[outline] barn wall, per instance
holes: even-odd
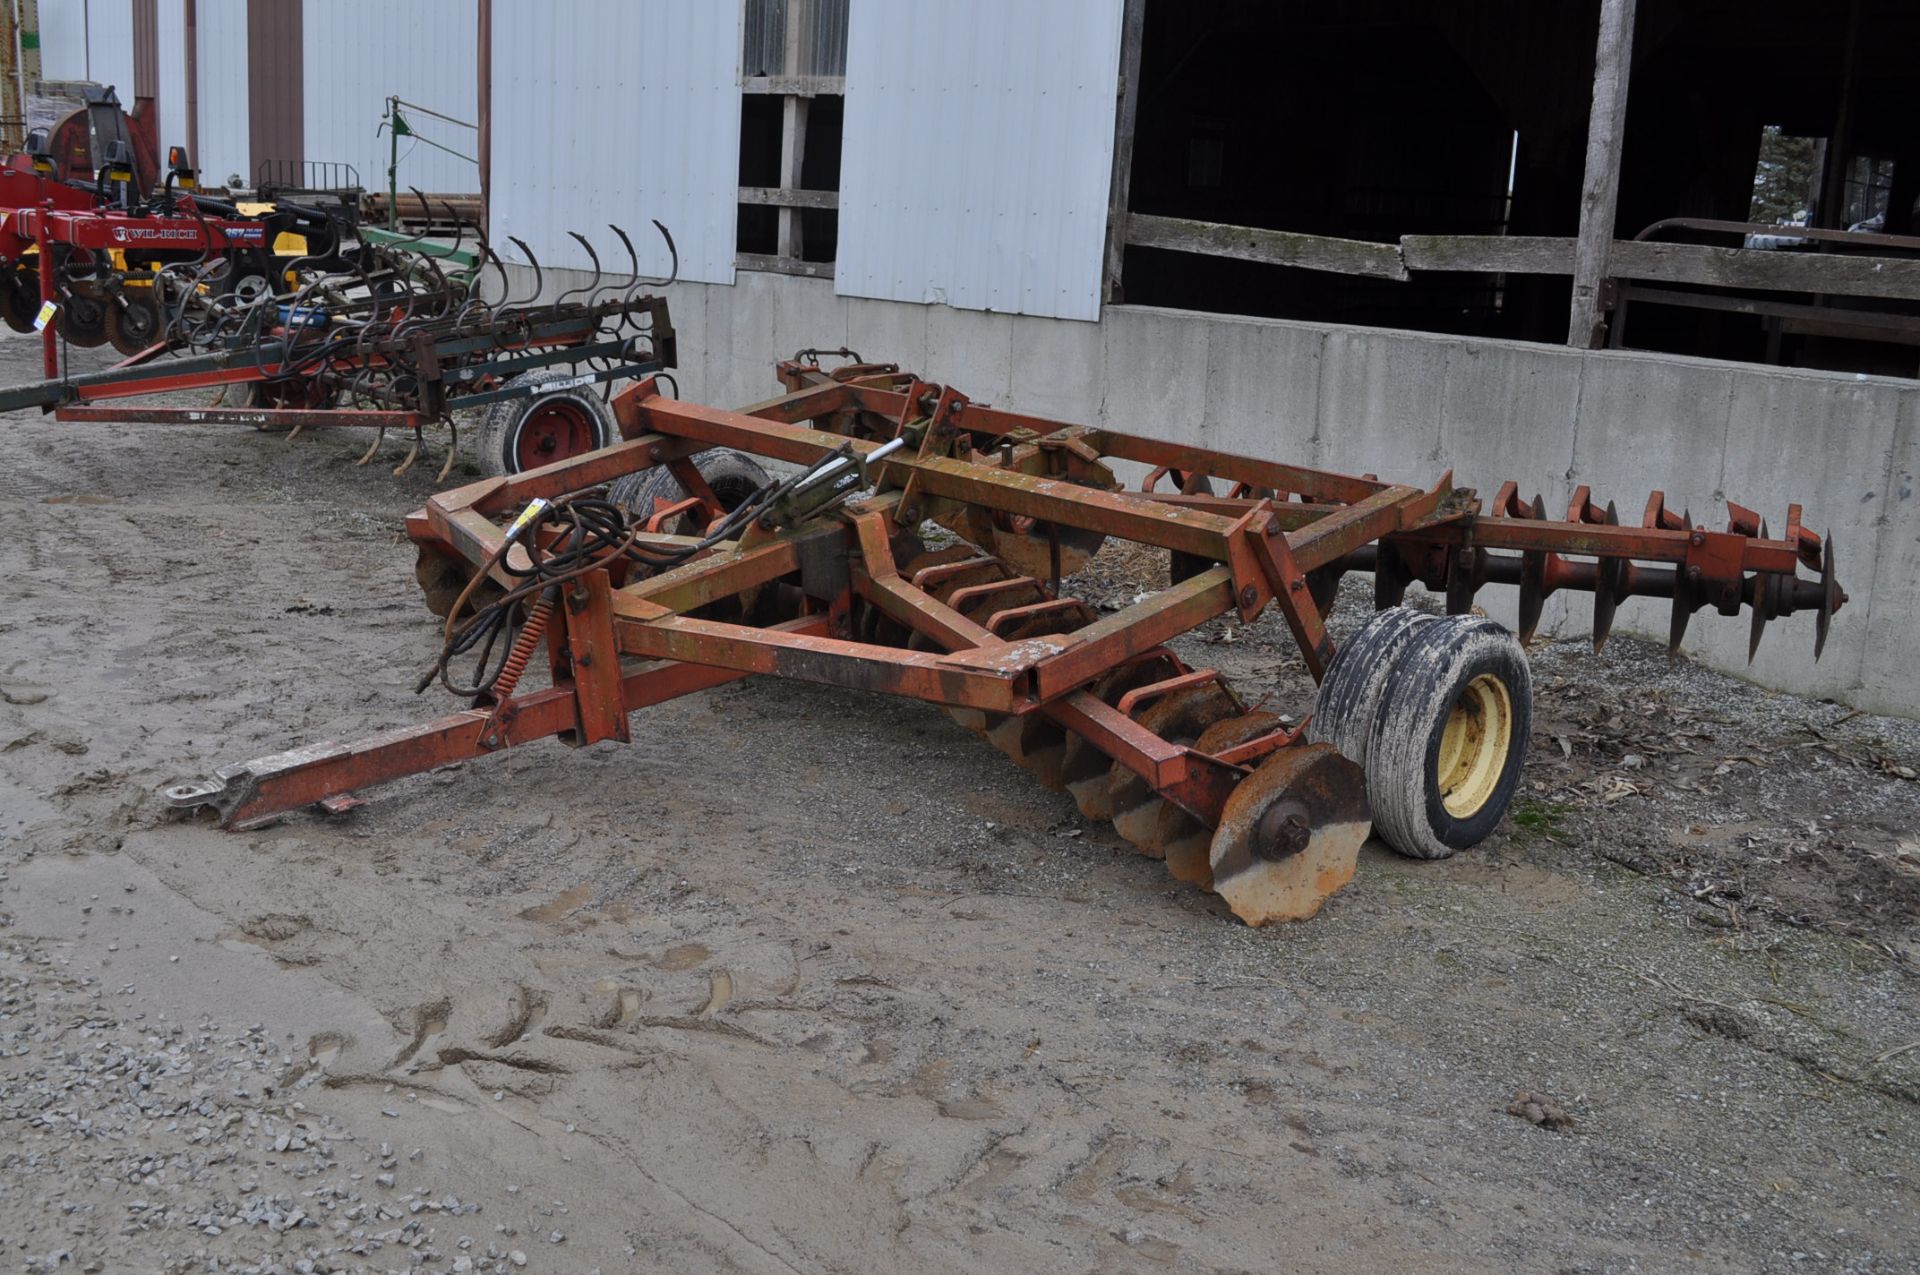
[[[132,0],[43,0],[39,3],[42,75],[47,80],[93,81],[116,88],[122,102],[131,110],[134,98],[134,56]]]
[[[855,0],[850,20],[836,289],[843,295],[946,304],[964,309],[1086,319],[1099,316],[1118,76],[1122,0],[922,0],[911,5]]]
[[[157,0],[158,140],[163,163],[167,146],[188,145],[186,99],[185,0]],[[194,155],[190,157],[197,166],[201,157]]]
[[[236,175],[244,185],[252,178],[247,28],[248,6],[240,0],[202,0],[197,9],[198,118],[201,154],[194,158],[207,185],[221,185]]]
[[[88,79],[87,0],[38,0],[42,77],[48,80],[75,81]]]
[[[474,0],[414,0],[405,7],[406,22],[393,39],[368,40],[368,33],[393,25],[395,12],[390,0],[309,0],[304,9],[304,74],[308,99],[305,114],[305,159],[353,165],[366,189],[385,189],[389,150],[387,137],[379,130],[386,97],[393,95],[457,119],[477,125],[477,11]],[[402,138],[398,176],[401,191],[411,186],[430,192],[478,193],[479,181],[477,165],[415,140]],[[475,133],[416,113],[408,120],[420,135],[469,156],[477,156]]]
[[[632,236],[645,271],[665,274],[670,256],[649,221],[656,218],[669,228],[678,247],[682,279],[729,283],[734,277],[741,102],[738,78],[742,6],[705,0],[581,0],[566,7],[567,21],[555,22],[555,8],[542,0],[497,0],[494,6],[492,216],[497,246],[504,255],[518,252],[504,240],[509,233],[526,239],[544,265],[588,266],[587,256],[566,234],[573,229],[588,236],[608,266],[625,269],[625,253],[607,227],[616,222]]]

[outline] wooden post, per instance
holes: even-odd
[[[780,186],[786,189],[798,189],[801,183],[810,100],[803,96],[788,94],[783,103],[780,161]],[[793,4],[786,7],[782,73],[789,77],[799,77],[803,19],[810,16],[807,6]],[[799,208],[783,206],[779,209],[777,255],[784,258],[801,258],[803,245],[802,221]]]
[[[1851,0],[1845,37],[1841,85],[1834,126],[1824,151],[1820,198],[1813,224],[1819,228],[1846,229],[1847,221],[1844,205],[1847,170],[1853,148],[1855,104],[1857,97],[1857,71],[1862,31],[1862,0]]]
[[[1606,343],[1600,293],[1608,274],[1609,257],[1614,235],[1635,16],[1636,0],[1602,0],[1578,236],[1575,247],[1574,274],[1568,345],[1594,349]]]
[[[184,35],[184,59],[186,135],[190,163],[198,169],[203,162],[199,146],[198,113],[199,91],[197,0],[184,0],[183,11]]]
[[[1112,303],[1122,299],[1122,268],[1125,248],[1133,148],[1136,124],[1145,9],[1145,0],[1126,0],[1123,17],[1116,126],[1111,187],[1103,302]]]
[[[491,109],[492,73],[493,0],[478,0],[476,39],[477,154],[483,225],[490,226],[492,113]]]

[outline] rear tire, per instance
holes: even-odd
[[[608,446],[618,434],[610,408],[586,385],[533,393],[529,396],[499,401],[489,405],[475,435],[476,457],[483,472],[490,475],[513,475],[575,457]],[[557,372],[526,372],[507,382],[508,388],[571,379],[569,374]]]
[[[1442,859],[1485,840],[1502,819],[1518,785],[1531,727],[1531,679],[1524,650],[1509,630],[1488,619],[1452,615],[1415,627],[1393,660],[1373,720],[1364,765],[1375,830],[1398,852],[1413,858]]]

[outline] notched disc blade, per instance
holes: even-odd
[[[1595,652],[1602,649],[1612,629],[1618,603],[1618,583],[1625,570],[1625,563],[1616,559],[1603,559],[1600,564],[1594,599],[1592,641]]]
[[[1676,578],[1671,612],[1668,651],[1669,658],[1677,655],[1688,627],[1693,609],[1691,592],[1683,576]]]
[[[1359,851],[1371,830],[1363,770],[1325,743],[1284,748],[1271,756],[1231,792],[1212,840],[1210,855],[1214,887],[1236,915],[1251,925],[1308,918],[1353,877]]]
[[[1823,543],[1822,592],[1821,604],[1816,617],[1816,633],[1815,654],[1816,662],[1821,657],[1829,634],[1832,616],[1840,603],[1841,593],[1838,585],[1833,534],[1829,532]]]
[[[1037,713],[1003,717],[985,731],[986,738],[1017,763],[1034,774],[1045,787],[1057,791],[1065,786],[1062,763],[1068,732],[1056,722]]]
[[[1111,763],[1106,798],[1116,830],[1149,857],[1164,858],[1167,846],[1184,832],[1179,822],[1157,808],[1168,805],[1183,818],[1192,818],[1157,794],[1150,783],[1119,761]],[[1197,741],[1213,724],[1241,715],[1241,707],[1229,691],[1216,681],[1170,692],[1136,715],[1140,726],[1172,742]]]

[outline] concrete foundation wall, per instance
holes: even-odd
[[[776,393],[770,365],[800,348],[850,346],[869,359],[894,361],[997,406],[1283,460],[1429,485],[1447,468],[1489,498],[1507,477],[1557,515],[1581,482],[1635,525],[1653,488],[1707,526],[1724,527],[1727,496],[1760,512],[1778,533],[1791,500],[1803,504],[1808,527],[1835,536],[1841,578],[1853,599],[1837,618],[1822,662],[1814,664],[1811,613],[1771,623],[1755,663],[1747,664],[1748,622],[1704,610],[1695,616],[1684,649],[1702,662],[1771,687],[1834,698],[1872,711],[1920,716],[1920,678],[1909,667],[1920,646],[1920,383],[1654,356],[1114,306],[1091,324],[837,297],[827,281],[742,272],[734,285],[676,285],[670,294],[684,364],[679,379],[686,398],[740,406]],[[1642,599],[1622,605],[1615,630],[1666,640],[1668,605]],[[1543,628],[1568,635],[1588,631],[1589,602],[1577,596],[1550,600]],[[1479,600],[1510,623],[1514,589],[1489,587]]]

